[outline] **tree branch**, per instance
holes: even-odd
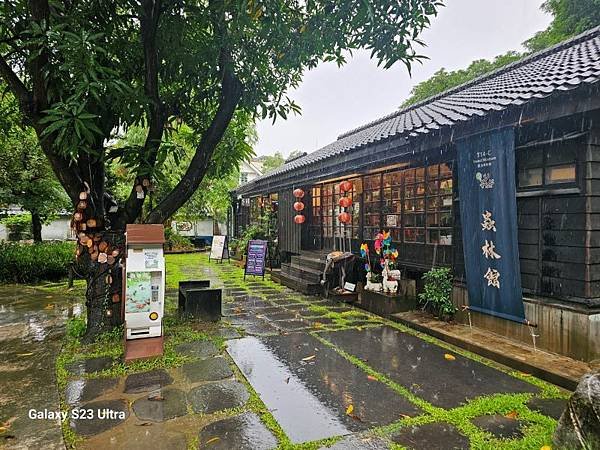
[[[11,90],[19,102],[22,113],[27,116],[29,112],[32,100],[32,95],[18,76],[12,69],[3,56],[0,56],[0,74]]]
[[[218,109],[209,127],[203,134],[190,165],[181,180],[169,194],[152,210],[147,219],[146,223],[162,223],[170,217],[194,194],[205,174],[215,149],[229,125],[242,94],[242,84],[235,75],[230,65],[225,64],[222,71],[223,75],[220,100]]]
[[[144,87],[146,96],[149,100],[149,129],[144,145],[145,160],[148,165],[145,170],[154,168],[161,142],[166,118],[164,107],[160,99],[159,90],[159,73],[158,50],[156,39],[161,11],[161,0],[142,0],[142,13],[140,18],[141,30],[141,38],[144,51],[145,67],[144,79],[145,83]],[[134,222],[140,214],[147,193],[144,187],[144,198],[139,199],[135,184],[117,219],[115,227],[119,229],[124,229],[126,224]],[[141,168],[137,175],[138,183],[144,168]]]

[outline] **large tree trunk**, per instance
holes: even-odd
[[[80,246],[78,261],[79,268],[84,272],[87,284],[86,297],[87,327],[83,342],[91,342],[102,333],[109,331],[122,323],[121,311],[123,299],[122,294],[122,260],[124,252],[124,233],[120,232],[108,231],[100,234],[102,238],[101,242],[108,243],[108,254],[112,256],[112,250],[119,250],[119,255],[112,260],[100,263],[98,259],[94,260],[84,247]]]
[[[43,242],[42,241],[42,224],[40,216],[38,212],[37,211],[33,211],[31,212],[32,222],[32,234],[34,242],[39,243]]]

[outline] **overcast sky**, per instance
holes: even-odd
[[[474,59],[490,58],[510,50],[522,50],[522,42],[548,25],[552,18],[538,9],[544,0],[444,0],[446,5],[432,21],[431,27],[421,35],[427,46],[419,52],[431,58],[422,64],[414,65],[412,79],[408,74],[406,68],[400,63],[387,70],[377,68],[376,62],[369,59],[368,52],[357,53],[341,70],[333,63],[322,64],[314,70],[305,73],[301,86],[290,95],[302,108],[302,115],[276,121],[275,125],[268,119],[257,124],[259,141],[255,148],[257,155],[271,154],[279,150],[286,156],[293,150],[311,152],[334,141],[339,134],[369,122],[396,110],[415,84],[428,78],[436,71],[443,67],[449,70],[464,68]]]

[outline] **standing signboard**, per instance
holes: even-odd
[[[525,322],[524,308],[522,297],[520,267],[518,248],[514,144],[515,137],[513,128],[505,128],[457,141],[459,198],[466,275],[470,309],[517,322]]]
[[[223,259],[229,259],[229,253],[227,243],[227,236],[219,235],[215,235],[212,240],[211,251],[209,257],[209,261],[212,259],[217,260],[222,262]]]
[[[248,275],[260,276],[264,279],[267,248],[267,241],[261,240],[250,240],[248,244],[247,257],[245,268],[244,278]]]

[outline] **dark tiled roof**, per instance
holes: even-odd
[[[480,116],[484,116],[491,111],[499,111],[524,104],[535,99],[546,97],[556,92],[570,90],[585,84],[596,83],[600,78],[600,27],[596,27],[572,39],[535,54],[433,97],[343,134],[334,142],[301,158],[292,161],[238,188],[237,193],[251,192],[259,188],[267,180],[352,150],[393,137],[413,137]]]

